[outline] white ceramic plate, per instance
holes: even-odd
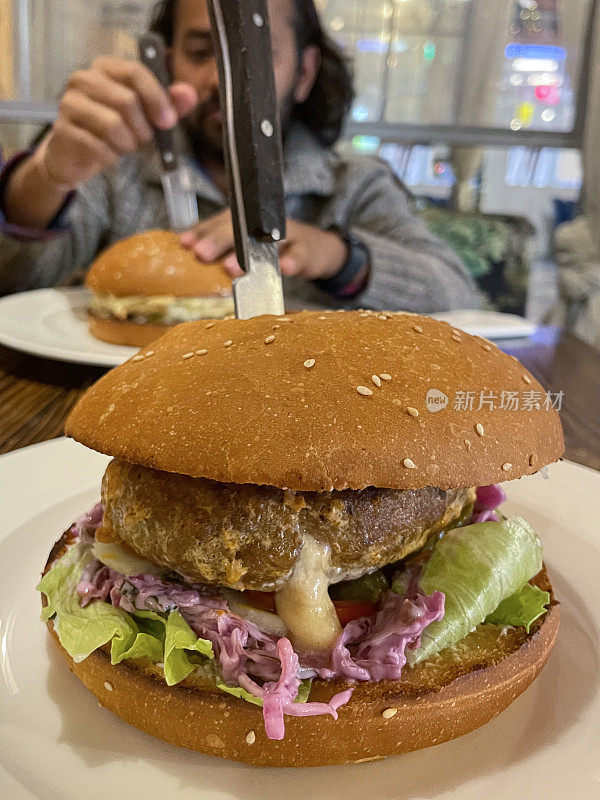
[[[98,366],[113,367],[125,361],[137,352],[137,348],[109,344],[96,339],[88,332],[86,314],[89,293],[83,288],[55,288],[34,290],[6,296],[0,300],[0,344],[35,355],[58,360]]]
[[[0,797],[4,800],[169,800],[337,800],[445,798],[500,800],[511,798],[591,800],[600,796],[599,732],[600,728],[600,626],[598,611],[600,556],[597,520],[600,474],[566,462],[550,467],[550,480],[535,476],[508,485],[509,509],[525,516],[539,532],[545,544],[545,556],[562,609],[562,621],[558,642],[542,675],[508,710],[488,725],[456,741],[413,754],[356,766],[297,770],[256,769],[177,749],[134,729],[105,710],[70,672],[40,620],[40,599],[34,589],[52,544],[77,515],[96,501],[106,458],[63,438],[0,458]]]
[[[98,366],[113,367],[119,365],[136,353],[137,349],[105,343],[91,336],[87,327],[86,312],[89,294],[83,287],[42,289],[14,294],[0,299],[0,344],[35,355],[59,360]],[[451,312],[435,316],[466,332],[492,339],[527,337],[535,331],[535,325],[517,316],[487,311],[467,311]]]
[[[533,322],[517,315],[485,310],[459,310],[432,315],[436,318],[447,322],[454,327],[463,330],[469,334],[481,336],[493,340],[497,340],[529,337],[535,332],[536,326]]]

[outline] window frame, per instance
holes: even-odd
[[[498,127],[467,126],[458,124],[444,125],[388,123],[382,120],[385,109],[385,102],[382,106],[380,120],[375,122],[358,122],[348,119],[343,129],[343,138],[350,139],[356,135],[377,136],[383,143],[394,142],[408,144],[438,144],[509,147],[514,146],[571,148],[582,149],[584,143],[588,106],[588,96],[592,68],[590,56],[596,32],[596,26],[600,25],[600,0],[591,0],[585,25],[585,32],[579,67],[580,76],[576,99],[575,123],[571,131],[537,131],[525,130],[515,131]],[[15,75],[22,99],[16,100],[0,100],[0,122],[22,123],[31,122],[45,124],[53,121],[58,113],[56,104],[28,100],[30,96],[27,69],[23,72],[17,69]],[[13,0],[14,27],[14,44],[19,50],[29,52],[29,0]]]

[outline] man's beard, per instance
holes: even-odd
[[[218,92],[206,100],[199,104],[189,116],[182,120],[182,124],[190,142],[194,155],[200,162],[209,161],[224,164],[223,139],[223,121],[215,114],[221,110]],[[293,90],[292,88],[279,105],[282,135],[284,142],[294,116],[295,104],[293,97]]]

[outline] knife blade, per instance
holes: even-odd
[[[161,165],[161,179],[171,230],[182,231],[193,227],[199,221],[197,199],[192,187],[188,170],[181,160],[181,155],[177,146],[174,129],[166,130],[155,128],[154,134]],[[164,39],[158,34],[148,33],[141,36],[138,43],[140,59],[144,65],[150,69],[164,88],[168,88],[170,84],[166,63],[166,49]]]
[[[279,263],[278,242],[285,237],[285,214],[281,136],[275,89],[270,31],[266,0],[208,0],[220,79],[220,91],[224,120],[224,147],[231,188],[231,207],[237,258],[246,274],[235,280],[233,286],[236,316],[244,319],[263,314],[283,314],[285,310]]]

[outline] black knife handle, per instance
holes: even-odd
[[[271,38],[266,0],[209,0],[208,4],[212,20],[213,36],[219,69],[226,157],[232,186],[232,212],[238,255],[243,248],[241,240],[245,233],[262,241],[276,241],[285,237],[285,212],[282,170],[283,162],[280,124],[275,91]],[[228,105],[232,113],[232,132],[228,132],[226,116]],[[236,193],[232,172],[237,169],[239,176],[239,187]]]
[[[139,53],[141,62],[153,73],[163,88],[167,89],[171,83],[167,69],[166,56],[166,48],[164,40],[160,34],[148,33],[141,36],[138,42]],[[163,171],[169,172],[177,168],[179,159],[175,140],[174,129],[166,130],[154,128],[154,135],[158,150]]]

